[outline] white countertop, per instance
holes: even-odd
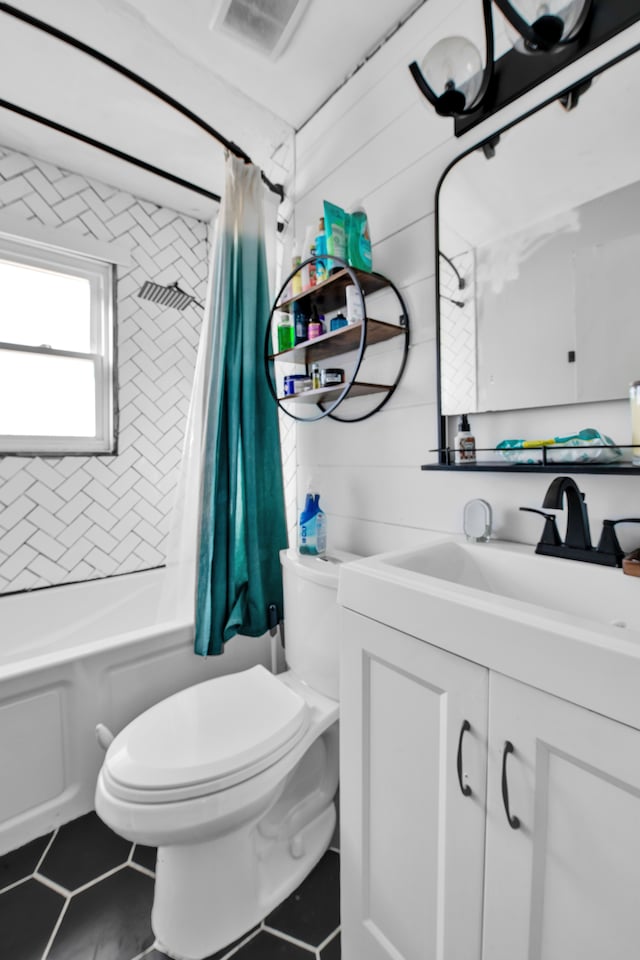
[[[467,545],[465,538],[434,533],[426,536],[423,547],[381,554],[344,565],[340,576],[338,602],[344,607],[486,667],[640,729],[640,578],[624,576],[621,569],[534,554],[533,546],[495,541]],[[520,579],[541,595],[535,603],[483,589],[479,589],[419,572],[421,551],[446,543],[462,544],[471,559],[497,561],[504,569],[513,568]],[[474,551],[493,551],[490,556]]]

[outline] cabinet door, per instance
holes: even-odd
[[[486,774],[487,670],[350,611],[344,611],[341,663],[341,808],[342,955],[345,960],[474,960],[480,957]],[[472,793],[465,797],[458,781],[457,760],[461,730],[465,719],[471,724],[461,743],[461,778]]]
[[[640,732],[565,701],[492,673],[490,689],[484,948],[485,960],[627,960],[638,955],[640,936]],[[520,829],[512,829],[507,821],[502,788],[504,744],[509,739],[515,748],[506,758],[506,787],[511,815],[520,819]]]

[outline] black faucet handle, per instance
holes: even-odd
[[[597,548],[597,552],[604,555],[615,557],[617,567],[621,566],[623,558],[625,554],[619,542],[615,529],[616,525],[622,523],[640,523],[640,518],[622,518],[615,520],[604,519],[600,539]]]
[[[540,542],[548,545],[559,546],[563,544],[557,527],[555,514],[551,514],[539,509],[524,507],[519,507],[521,511],[539,514],[545,518],[545,524]]]

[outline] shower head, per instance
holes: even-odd
[[[446,300],[455,306],[459,308],[465,308],[465,302],[457,300],[441,294],[440,298]]]
[[[201,308],[203,305],[198,302],[195,297],[181,290],[176,282],[167,286],[163,286],[154,282],[146,281],[138,292],[137,296],[154,302],[161,306],[182,310],[192,303]]]

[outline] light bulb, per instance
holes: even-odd
[[[516,29],[507,20],[506,33],[515,48],[530,52],[538,49],[542,51],[552,49],[560,43],[564,43],[572,39],[583,23],[583,16],[589,0],[539,0],[519,0],[518,4],[511,4],[523,18],[540,33],[541,42],[538,48],[525,43]]]
[[[424,78],[437,96],[444,98],[447,105],[454,113],[472,105],[481,87],[483,70],[482,58],[477,48],[467,38],[455,36],[441,40],[432,47],[423,59],[421,67]]]

